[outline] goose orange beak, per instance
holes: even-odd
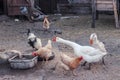
[[[89,39],[91,40],[89,42],[91,46],[93,44],[93,40]]]

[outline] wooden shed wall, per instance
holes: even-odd
[[[35,0],[38,6],[41,7],[41,9],[42,11],[47,14],[47,13],[56,13],[57,12],[57,4],[68,4],[69,3],[68,0]],[[77,7],[74,6],[72,10],[69,10],[69,11],[78,12],[78,13],[88,13],[90,11],[90,8],[87,7],[83,7],[86,6],[85,4],[84,6],[81,7],[77,5]],[[90,3],[91,0],[71,0],[73,3],[81,3],[82,4],[82,3]],[[6,5],[3,6],[1,5],[0,7],[1,12],[3,12],[4,13],[7,14],[8,9],[7,8],[4,8],[4,12],[3,11],[2,9],[3,9],[3,7],[6,7]],[[7,4],[7,2],[6,2],[7,0],[0,0],[0,1],[5,1],[4,4]],[[64,11],[67,11],[63,9],[64,7],[62,7],[63,10],[61,11],[64,12]],[[68,12],[68,13],[70,13]],[[9,0],[8,1],[9,1]],[[2,2],[1,3],[2,3]],[[87,5],[88,6],[88,5]]]
[[[90,3],[92,1],[90,0],[57,0],[59,4],[60,3],[68,3],[68,1],[72,1],[74,3]]]
[[[7,14],[7,10],[6,6],[7,4],[6,0],[0,0],[0,14]]]
[[[69,4],[68,0],[36,0],[39,4],[39,6],[43,12],[47,14],[48,13],[56,13],[57,11],[57,4],[67,4],[65,5]],[[91,9],[90,11],[90,7],[86,7],[86,5],[81,7],[82,6],[77,6],[79,5],[75,6],[74,6],[72,10],[71,9],[69,10],[71,14],[72,12],[71,11],[79,13],[90,13]],[[72,3],[91,3],[91,0],[70,0],[74,2]],[[65,11],[66,7],[64,7],[62,6],[61,10],[62,9],[61,13],[66,13],[66,9]],[[88,6],[88,5],[87,4],[87,6]],[[69,12],[68,11],[68,13],[69,13]],[[60,6],[60,7],[61,7],[61,6]]]
[[[70,0],[73,2],[71,3],[75,3],[74,4],[71,8],[71,6],[68,6],[68,0],[35,0],[37,5],[42,8],[41,9],[44,13],[48,14],[46,13],[53,13],[57,12],[57,4],[65,4],[59,7],[61,7],[61,13],[70,13],[68,12],[72,13],[71,12],[75,13],[79,13],[77,14],[82,13],[91,13],[91,3],[90,5],[91,1],[92,0]],[[7,8],[4,8],[4,13],[8,14],[7,13]],[[1,13],[3,11],[2,4],[0,7]],[[1,1],[7,1],[5,0],[0,0]],[[6,4],[6,2],[3,3]],[[77,2],[77,5],[74,5],[76,4]],[[5,4],[4,7],[6,6]],[[69,10],[67,9],[70,8]],[[67,8],[66,6],[67,4]]]
[[[60,0],[59,2],[58,0],[59,7],[58,5],[59,9],[59,12],[64,13],[70,13],[83,14],[87,14],[91,13],[91,0],[71,0],[73,4],[68,5],[70,4],[68,4],[68,0],[66,0],[66,2],[62,0]]]
[[[74,4],[75,3],[90,3],[92,1],[90,0],[72,0]]]

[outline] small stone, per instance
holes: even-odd
[[[61,17],[62,21],[64,19],[69,19],[71,17]]]
[[[15,22],[19,22],[19,19],[14,19]]]

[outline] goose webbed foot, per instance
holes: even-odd
[[[114,55],[112,54],[108,54],[110,57]]]
[[[81,66],[85,66],[87,62],[86,61],[82,64],[81,65]]]
[[[91,63],[89,63],[88,66],[87,70],[91,70]]]
[[[91,63],[88,63],[88,67],[84,69],[88,70],[91,70]]]
[[[102,64],[105,65],[104,56],[102,59]]]

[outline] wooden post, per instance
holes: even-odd
[[[3,0],[4,6],[4,14],[7,14],[7,0]]]
[[[96,10],[96,20],[100,19],[99,18],[99,11]]]
[[[57,12],[60,13],[60,7],[58,3],[57,6]]]
[[[117,5],[116,0],[113,0],[113,4],[114,14],[116,26],[116,28],[120,28],[119,25],[118,14],[117,9]]]
[[[92,0],[92,28],[95,28],[95,24],[96,16],[96,5],[95,0]]]

